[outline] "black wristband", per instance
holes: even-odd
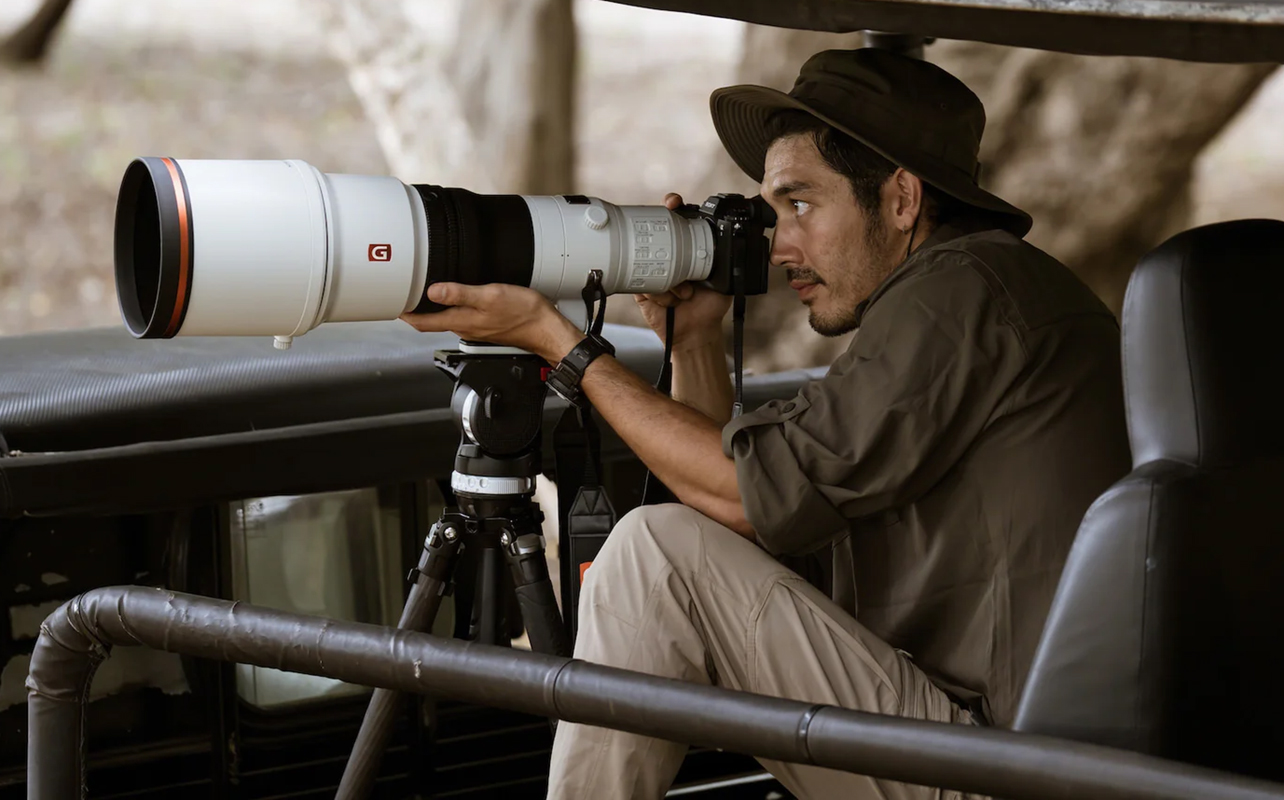
[[[587,398],[583,394],[580,384],[584,374],[590,364],[598,357],[604,354],[615,355],[615,348],[608,341],[596,334],[589,332],[558,364],[549,374],[547,384],[561,397],[576,407],[584,407],[587,403]]]

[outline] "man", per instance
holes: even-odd
[[[576,657],[680,679],[888,714],[964,724],[1009,725],[1068,549],[1088,504],[1128,469],[1117,326],[1111,314],[1066,268],[1022,240],[1030,217],[979,187],[974,179],[985,112],[965,85],[931,64],[876,49],[822,52],[808,60],[789,95],[757,86],[715,91],[711,111],[722,142],[778,213],[772,251],[822,335],[859,331],[827,375],[786,402],[773,402],[733,420],[720,324],[728,300],[691,285],[639,301],[651,326],[662,332],[663,306],[679,305],[673,345],[675,401],[664,398],[608,355],[591,360],[580,385],[604,418],[683,503],[637,509],[622,519],[587,575]],[[681,763],[685,746],[592,727],[562,724],[553,747],[551,798],[661,798]],[[417,327],[521,346],[557,364],[585,337],[540,296],[521,287],[436,285],[429,296],[456,308],[410,321]],[[925,798],[951,794],[812,767],[771,763],[765,765],[798,797]],[[832,565],[832,596],[826,596],[774,557],[820,552]]]

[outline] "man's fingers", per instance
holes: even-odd
[[[420,314],[402,314],[401,318],[417,330],[421,332],[460,332],[473,330],[479,321],[479,312],[473,309],[465,307],[449,308],[439,312]],[[435,302],[442,302],[433,298]]]
[[[682,205],[682,197],[676,193],[671,192],[666,194],[664,200],[664,204],[672,211]]]
[[[667,308],[678,304],[684,301],[691,299],[695,291],[694,286],[688,282],[676,286],[668,292],[651,294],[638,294],[634,297],[639,303],[647,301],[659,306]]]
[[[459,283],[445,282],[433,283],[428,289],[427,294],[428,299],[441,305],[458,306],[476,306],[479,287]]]
[[[647,300],[660,307],[667,308],[675,305],[682,301],[671,292],[667,292],[660,294],[648,294],[642,296]]]

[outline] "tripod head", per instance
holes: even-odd
[[[451,482],[457,505],[446,508],[429,539],[429,548],[471,541],[480,547],[477,606],[472,606],[471,638],[491,644],[504,644],[506,624],[498,596],[500,556],[507,562],[532,646],[547,652],[569,652],[565,629],[557,608],[547,570],[541,525],[544,515],[532,498],[541,469],[541,437],[548,365],[542,358],[519,349],[464,342],[459,349],[434,352],[434,362],[455,380],[451,408],[461,435]]]
[[[518,349],[474,343],[461,343],[460,350],[439,350],[434,353],[434,362],[455,380],[451,408],[461,435],[450,486],[456,493],[479,499],[528,496],[535,490],[535,480],[541,470],[540,449],[547,364],[542,358]]]

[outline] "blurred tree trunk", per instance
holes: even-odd
[[[482,152],[504,154],[494,166],[500,185],[516,187],[510,190],[536,194],[570,193],[574,182],[576,31],[570,0],[469,0],[467,13],[461,15],[458,34],[447,69],[462,98],[465,117],[482,142]]]
[[[16,65],[34,65],[42,61],[55,34],[70,7],[72,0],[45,0],[34,14],[27,22],[8,37],[0,46],[0,62]]]
[[[422,28],[407,16],[405,4],[368,0],[323,0],[331,48],[348,70],[350,83],[372,123],[392,171],[404,181],[459,186],[473,191],[542,194],[570,192],[573,186],[575,31],[571,0],[468,0],[466,10],[460,1],[456,35],[452,42],[432,44]]]
[[[1036,223],[1028,239],[1068,265],[1116,311],[1120,308],[1128,276],[1141,255],[1189,224],[1191,169],[1200,152],[1247,102],[1275,65],[1202,64],[1127,57],[1087,57],[966,42],[942,41],[929,46],[925,55],[966,82],[985,103],[988,120],[982,147],[982,182],[986,187],[1031,213]],[[827,364],[846,347],[847,337],[826,341],[810,331],[804,310],[776,274],[771,294],[751,301],[748,346],[755,371]],[[861,46],[859,34],[837,35],[748,26],[739,80],[789,90],[805,58],[821,49]],[[748,179],[722,154],[701,188],[724,191],[753,190]]]

